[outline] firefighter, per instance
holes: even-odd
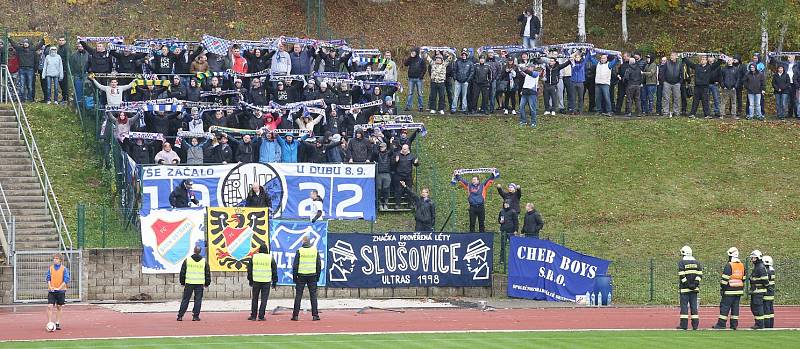
[[[680,294],[680,324],[676,329],[687,330],[691,311],[691,322],[693,330],[697,330],[699,325],[698,300],[699,287],[702,279],[703,271],[702,265],[693,257],[691,247],[685,246],[680,249],[682,258],[678,264],[678,274]]]
[[[767,270],[762,261],[762,253],[758,250],[753,250],[750,256],[753,268],[750,274],[750,305],[752,313],[754,317],[755,323],[751,328],[755,330],[762,329],[764,328],[764,296],[766,295],[769,282],[769,278]]]
[[[774,328],[774,313],[775,283],[775,271],[773,265],[773,260],[771,256],[763,256],[763,262],[768,274],[768,282],[767,291],[764,297],[764,328]]]
[[[729,261],[724,267],[720,282],[720,293],[721,297],[719,318],[717,322],[712,328],[715,329],[725,329],[727,320],[730,320],[730,328],[736,331],[738,324],[740,299],[744,291],[744,285],[745,269],[744,265],[739,258],[739,250],[735,247],[731,247],[727,252]]]

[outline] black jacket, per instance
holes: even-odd
[[[415,47],[414,51],[417,53],[415,57],[409,57],[405,60],[404,64],[408,69],[408,79],[421,79],[424,77],[426,70],[426,64],[424,59],[419,56],[419,49]]]
[[[372,161],[376,163],[376,173],[391,173],[392,158],[392,154],[387,148],[387,151],[379,151],[373,153]]]
[[[181,285],[185,285],[187,264],[185,259],[182,265],[180,271],[179,280]],[[210,266],[206,260],[205,267],[205,286],[207,287],[210,285],[211,281]],[[193,254],[190,258],[192,258],[195,262],[200,261],[203,257],[197,254]]]
[[[415,155],[411,153],[407,154],[402,154],[398,152],[395,156],[394,161],[397,175],[404,177],[410,177],[412,174],[414,166],[418,166],[419,164]]]
[[[91,47],[85,42],[81,41],[80,43],[89,54],[88,67],[88,72],[101,73],[109,73],[112,71],[112,67],[111,58],[108,51],[100,52]]]
[[[711,82],[712,76],[712,72],[720,66],[722,62],[721,60],[717,60],[712,64],[701,65],[694,63],[690,60],[686,59],[685,62],[687,66],[695,71],[695,86],[708,86]]]
[[[181,183],[170,193],[169,199],[171,206],[175,208],[185,208],[189,207],[189,203],[190,201],[197,205],[200,202],[192,195],[190,200],[189,192],[183,183]]]
[[[733,66],[725,66],[720,69],[720,82],[723,88],[728,89],[736,88],[739,83],[739,73],[737,67]]]
[[[235,156],[236,162],[245,163],[251,163],[256,162],[258,150],[259,149],[253,145],[252,139],[250,142],[246,143],[242,141],[235,140],[236,146],[236,152]]]
[[[520,213],[520,201],[522,193],[521,192],[521,188],[517,189],[515,192],[505,191],[501,188],[497,188],[499,194],[503,199],[503,201],[509,201],[510,207],[515,213]]]
[[[183,51],[178,55],[177,55],[172,52],[168,53],[172,59],[174,66],[174,70],[176,74],[188,74],[190,70],[191,64],[197,56],[201,54],[203,50],[203,46],[201,45],[191,52]]]
[[[628,86],[638,86],[642,84],[643,80],[643,76],[642,72],[637,65],[633,65],[627,64],[626,68],[623,75],[622,75],[624,83]]]
[[[19,62],[19,68],[37,68],[38,64],[36,62],[38,55],[36,51],[44,46],[44,39],[41,39],[38,43],[29,45],[28,48],[23,48],[22,45],[15,43],[9,38],[9,43],[14,49],[18,58]]]
[[[407,187],[403,189],[413,198],[415,205],[415,220],[417,227],[432,230],[434,229],[435,225],[436,212],[435,205],[430,198],[424,199],[416,194]]]
[[[353,137],[349,142],[347,146],[348,156],[355,162],[365,162],[371,159],[373,147],[369,140],[369,139],[363,137],[360,139]]]
[[[530,21],[530,33],[531,37],[540,33],[541,24],[539,19],[536,15],[532,15]],[[527,20],[527,18],[524,14],[517,17],[517,21],[521,23],[520,33],[520,37],[523,37]]]
[[[278,269],[274,257],[271,257],[271,269],[272,273],[271,278],[271,282],[273,285],[277,284],[278,278],[278,273],[277,275]],[[247,263],[247,278],[250,285],[252,286],[253,282],[253,273],[252,258],[250,258]]]
[[[489,65],[485,64],[475,64],[474,69],[473,80],[475,84],[480,85],[486,85],[490,83],[493,79],[492,73]]]
[[[498,215],[498,222],[500,225],[500,230],[503,232],[510,233],[518,231],[518,214],[510,208],[502,208]]]
[[[131,146],[129,150],[131,158],[139,165],[151,164],[153,161],[153,157],[151,154],[150,149],[146,144],[138,145],[134,143]]]
[[[257,194],[251,189],[248,193],[247,198],[246,196],[245,203],[246,207],[271,207],[271,201],[264,188],[262,186],[258,194]]]
[[[293,263],[293,278],[296,280],[299,275],[298,270],[300,262],[300,253],[295,253],[295,255]],[[321,269],[321,262],[320,258],[319,253],[317,253],[316,257],[316,271],[313,275],[315,278],[315,282],[318,281]]]
[[[116,50],[112,50],[109,54],[116,59],[116,71],[119,73],[141,73],[142,71],[141,67],[142,61],[146,54],[138,53],[131,53],[127,56]]]
[[[663,76],[664,82],[671,84],[677,84],[683,82],[684,70],[684,65],[682,60],[678,60],[674,62],[668,60],[667,63],[662,66],[662,72],[658,75]]]
[[[789,93],[789,89],[791,88],[790,79],[787,73],[781,74],[775,73],[772,77],[772,85],[775,93],[777,94],[779,93],[784,94]]]
[[[522,229],[522,233],[529,234],[537,236],[543,227],[544,223],[539,212],[534,209],[533,211],[526,212]]]

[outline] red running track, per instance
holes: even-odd
[[[375,310],[362,314],[346,310],[330,310],[321,313],[322,321],[312,322],[308,313],[302,314],[299,322],[290,321],[290,313],[285,311],[274,316],[268,315],[266,322],[251,322],[246,320],[248,313],[242,312],[201,313],[202,322],[185,321],[176,322],[174,313],[121,313],[92,305],[66,305],[63,322],[64,330],[51,333],[45,332],[46,311],[44,306],[8,308],[0,308],[0,340],[23,340],[163,336],[326,333],[499,330],[640,329],[671,329],[677,325],[679,318],[677,308],[559,308],[537,309],[504,309],[486,312],[473,309],[411,309],[403,313],[384,312]],[[800,328],[800,307],[776,307],[776,326],[782,328]],[[706,329],[713,325],[718,315],[718,309],[704,306],[701,310],[701,328]],[[754,323],[748,307],[741,307],[740,328],[748,328]],[[185,319],[192,319],[189,313]]]

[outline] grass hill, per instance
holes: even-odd
[[[394,50],[403,56],[410,47],[424,45],[446,45],[460,47],[519,43],[516,18],[530,1],[497,1],[491,6],[473,5],[464,0],[371,2],[366,0],[325,0],[324,33],[306,32],[306,1],[286,0],[270,1],[268,5],[248,0],[170,1],[146,0],[89,0],[55,1],[33,0],[24,3],[9,1],[0,3],[0,11],[7,13],[3,25],[13,31],[37,30],[50,32],[54,37],[68,30],[71,35],[95,36],[122,35],[127,38],[176,37],[195,40],[205,33],[229,38],[256,39],[266,36],[327,36],[350,39],[354,44]],[[588,41],[601,47],[635,49],[651,52],[667,52],[674,48],[682,51],[721,50],[728,52],[747,52],[758,47],[759,33],[746,24],[758,20],[739,6],[730,5],[737,0],[718,1],[707,7],[694,5],[690,2],[670,11],[653,13],[632,11],[628,13],[630,39],[628,45],[622,45],[620,15],[614,0],[588,1],[586,22]],[[555,0],[544,0],[544,43],[573,42],[576,35],[577,8],[560,8]],[[797,39],[795,35],[788,35],[787,49]]]

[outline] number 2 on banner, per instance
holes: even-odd
[[[314,208],[313,201],[311,198],[306,198],[298,203],[298,212],[299,216],[304,217],[309,217],[313,216],[316,212],[312,212]],[[297,185],[300,191],[306,190],[316,190],[320,197],[325,198],[325,188],[322,183],[308,182],[302,182]]]
[[[363,218],[364,214],[363,212],[346,212],[345,209],[360,202],[361,202],[363,196],[362,187],[356,184],[338,184],[337,187],[337,192],[340,193],[346,191],[351,191],[355,194],[351,198],[340,201],[336,206],[336,217]]]

